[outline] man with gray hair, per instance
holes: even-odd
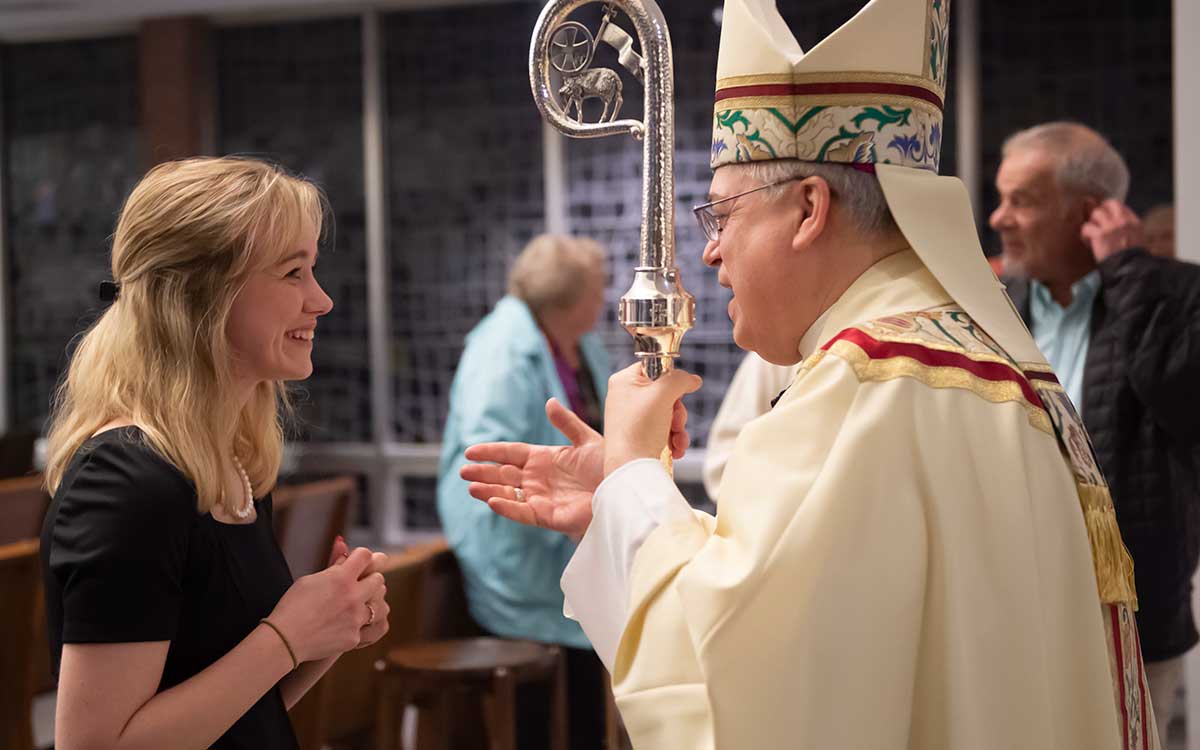
[[[1006,279],[1013,300],[1082,417],[1111,490],[1123,536],[1134,559],[1140,609],[1137,614],[1142,647],[1161,736],[1165,739],[1174,694],[1182,675],[1182,656],[1198,639],[1191,606],[1191,581],[1200,551],[1199,505],[1200,415],[1194,389],[1200,378],[1200,269],[1190,264],[1154,257],[1144,251],[1138,217],[1124,204],[1131,177],[1123,159],[1101,135],[1080,123],[1051,122],[1016,133],[1006,141],[996,182],[1000,201],[989,222],[1001,238]]]

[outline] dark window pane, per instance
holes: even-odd
[[[536,7],[528,2],[389,14],[385,20],[388,103],[387,137],[391,236],[391,303],[396,433],[400,441],[438,442],[445,419],[449,386],[467,333],[504,293],[508,263],[543,226],[541,121],[529,91],[526,55]]]
[[[303,438],[313,441],[356,441],[370,439],[369,364],[367,330],[363,156],[361,31],[358,19],[326,20],[223,29],[215,33],[219,75],[220,148],[223,153],[248,154],[271,159],[318,182],[327,192],[336,216],[332,243],[322,247],[317,272],[319,281],[334,301],[333,311],[319,321],[312,377],[297,386]]]
[[[1172,9],[1170,0],[1095,2],[1071,0],[1049,3],[1034,0],[980,3],[981,108],[983,183],[983,212],[994,210],[997,198],[993,184],[1004,140],[1015,131],[1053,120],[1077,120],[1100,131],[1127,160],[1132,176],[1129,204],[1140,212],[1157,203],[1173,200],[1172,70]],[[999,251],[998,239],[985,227],[985,247]]]
[[[404,500],[404,531],[436,531],[441,529],[441,521],[436,508],[437,486],[437,477],[407,476],[400,479]]]
[[[710,159],[717,50],[720,32],[712,12],[720,3],[668,0],[660,3],[671,34],[674,51],[676,104],[676,208],[676,261],[684,285],[696,298],[696,326],[683,338],[680,366],[706,378],[701,391],[689,398],[689,428],[695,444],[702,446],[729,381],[744,353],[733,344],[726,307],[731,296],[717,284],[716,273],[704,266],[701,256],[705,241],[690,212],[691,206],[704,201],[711,179]],[[573,232],[598,238],[608,246],[612,262],[609,312],[606,317],[609,347],[615,364],[622,366],[632,361],[632,339],[616,325],[616,303],[630,285],[638,254],[641,210],[641,144],[631,138],[617,137],[567,142],[570,222]],[[625,93],[624,116],[643,118],[642,87],[621,69]],[[602,44],[594,64],[620,69],[611,49]],[[598,25],[590,19],[581,18],[592,30]]]
[[[97,294],[98,283],[110,275],[110,240],[122,201],[142,173],[138,128],[137,43],[130,37],[16,45],[3,48],[3,79],[7,217],[10,260],[13,412],[15,427],[40,431],[49,412],[51,393],[65,364],[68,342],[94,320],[101,307]]]

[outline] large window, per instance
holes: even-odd
[[[367,492],[390,533],[437,527],[432,472],[447,410],[449,388],[467,333],[505,293],[507,269],[521,248],[547,225],[543,188],[547,169],[564,169],[566,229],[601,241],[609,252],[610,281],[601,332],[617,367],[632,361],[631,338],[616,325],[615,304],[630,284],[638,247],[641,209],[641,144],[628,137],[562,141],[561,162],[545,153],[543,125],[531,97],[526,66],[530,35],[540,4],[514,0],[346,17],[214,28],[219,152],[265,156],[319,181],[332,201],[335,231],[322,252],[318,274],[336,306],[318,327],[314,375],[299,391],[305,472],[346,471],[365,477]],[[17,427],[40,431],[71,340],[101,309],[95,285],[108,274],[109,240],[122,199],[144,170],[138,134],[138,43],[133,37],[3,46],[4,157],[10,300],[12,413]],[[960,125],[981,128],[985,209],[994,201],[990,186],[1004,137],[1016,129],[1054,118],[1074,118],[1099,127],[1127,157],[1134,174],[1133,205],[1140,210],[1171,195],[1171,129],[1169,4],[1093,8],[1085,15],[1030,0],[980,4],[981,111],[978,124],[956,122],[953,57],[943,132],[942,173],[956,171],[955,132]],[[704,376],[705,387],[689,400],[693,441],[701,447],[742,352],[733,345],[726,307],[729,297],[700,259],[704,241],[689,212],[707,194],[720,0],[660,0],[674,44],[676,109],[676,261],[684,284],[697,299],[697,325],[684,339],[680,366]],[[856,14],[863,0],[779,0],[779,9],[808,50]],[[385,185],[365,184],[364,131],[382,135]],[[380,189],[387,243],[367,245],[367,196]],[[622,71],[625,116],[642,118],[642,86]],[[368,119],[365,96],[380,80],[363,78],[381,71],[381,116]],[[364,59],[363,44],[378,29],[383,45],[379,60]],[[367,287],[381,283],[389,310],[369,308]],[[373,435],[372,416],[390,418],[394,436]],[[620,69],[611,50],[601,45],[597,64]],[[389,268],[387,279],[368,278],[369,259]],[[580,11],[594,30],[600,6]],[[951,53],[975,41],[951,38]],[[370,341],[383,341],[387,351],[372,351]],[[693,485],[688,497],[704,499]]]
[[[219,144],[222,152],[266,157],[317,181],[327,192],[334,214],[329,241],[322,247],[316,275],[334,302],[333,311],[318,322],[313,375],[296,390],[303,437],[313,442],[370,440],[369,360],[367,342],[366,279],[364,217],[361,32],[358,19],[324,19],[319,21],[221,29],[216,33],[219,103]]]
[[[120,206],[140,173],[141,159],[138,133],[137,46],[132,38],[13,45],[3,48],[3,76],[7,230],[11,303],[11,400],[14,429],[42,431],[54,388],[67,361],[68,344],[102,309],[97,293],[98,283],[110,276],[110,240]]]
[[[526,242],[543,229],[541,120],[530,96],[526,58],[529,35],[537,8],[527,2],[390,14],[386,19],[387,140],[389,185],[391,325],[395,434],[401,442],[439,442],[446,413],[449,387],[467,333],[504,293],[507,267]]]
[[[1017,130],[1052,120],[1079,121],[1099,130],[1127,160],[1132,176],[1129,204],[1139,213],[1159,202],[1170,201],[1173,194],[1172,81],[1172,11],[1170,2],[1114,3],[1048,3],[1037,0],[980,3],[981,141],[983,148],[983,212],[991,211],[996,205],[994,181],[1004,139]],[[996,238],[989,232],[992,248],[999,250]]]

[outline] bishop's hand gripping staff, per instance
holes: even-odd
[[[672,368],[684,333],[694,325],[694,299],[680,284],[674,249],[674,112],[673,61],[669,33],[661,11],[654,0],[549,0],[535,26],[530,50],[529,73],[534,99],[544,119],[567,136],[581,138],[627,135],[643,143],[642,215],[639,256],[632,285],[619,302],[618,319],[635,340],[635,353],[649,378],[656,379]],[[591,67],[600,41],[615,49],[618,61],[644,86],[644,120],[618,119],[622,101],[622,82],[618,71],[604,67]],[[598,31],[594,35],[585,25],[568,17],[580,7],[601,2],[605,7]],[[595,123],[585,122],[584,101],[600,99],[604,109]],[[632,22],[640,52],[634,50],[634,39],[615,21],[620,10]],[[670,469],[670,446],[663,451],[663,462]]]

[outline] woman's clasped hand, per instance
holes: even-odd
[[[315,661],[375,643],[387,633],[389,608],[386,602],[386,585],[381,570],[387,556],[360,546],[348,554],[344,542],[339,539],[334,548],[330,564],[326,569],[297,579],[285,594],[267,619],[276,626],[291,648],[298,662]]]

